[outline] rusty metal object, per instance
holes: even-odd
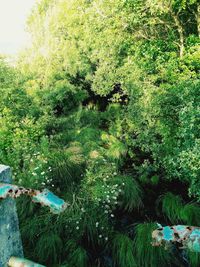
[[[171,244],[178,244],[180,249],[188,249],[194,252],[200,252],[200,227],[190,226],[180,225],[176,225],[174,226],[170,226],[160,227],[152,232],[152,238],[153,240],[152,245],[155,246],[165,246],[166,249]]]
[[[46,267],[43,265],[41,265],[28,260],[22,258],[12,257],[11,257],[8,263],[8,266],[11,267]]]
[[[27,195],[32,198],[32,201],[39,203],[43,206],[48,206],[52,212],[57,214],[65,210],[67,206],[64,200],[61,199],[46,189],[42,191],[30,189],[28,189],[11,184],[12,181],[11,176],[11,171],[8,166],[0,165],[0,267],[10,266],[11,267],[46,267],[44,266],[25,259],[23,259],[23,253],[22,244],[19,231],[18,221],[14,199],[19,197],[22,195]],[[18,257],[13,257],[13,255],[16,256]]]
[[[16,198],[22,195],[27,195],[31,197],[33,202],[39,203],[43,206],[48,206],[50,209],[52,213],[58,214],[62,212],[66,209],[67,205],[67,203],[62,199],[53,194],[52,192],[46,189],[42,191],[30,189],[27,189],[23,187],[19,187],[15,185],[10,184],[0,183],[0,199],[4,199],[9,197],[12,198]]]
[[[46,189],[41,192],[39,192],[32,197],[33,202],[40,203],[41,205],[48,206],[53,214],[58,214],[62,212],[66,209],[67,205],[67,203],[66,202],[55,195],[50,191]]]
[[[16,207],[14,199],[10,198],[3,199],[5,200],[0,201],[0,267],[4,267],[7,266],[7,263],[10,258],[10,257],[14,255],[19,257],[23,257],[23,251],[20,233],[19,230],[18,219]],[[11,183],[12,181],[12,177],[10,167],[6,166],[0,164],[0,183]]]

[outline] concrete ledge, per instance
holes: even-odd
[[[16,209],[15,200],[9,198],[4,200],[0,200],[0,267],[6,267],[8,262],[11,257],[11,256],[22,257],[23,257],[23,252],[21,239],[19,229],[17,213]],[[10,168],[8,166],[0,165],[0,182],[3,183],[11,183],[12,181]]]
[[[10,167],[3,165],[0,164],[0,182],[9,183],[11,183],[12,182],[11,173]]]

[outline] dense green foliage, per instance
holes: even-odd
[[[199,178],[200,162],[200,83],[199,79],[200,59],[200,9],[198,0],[166,0],[59,0],[41,0],[35,7],[28,21],[29,30],[32,35],[32,47],[21,54],[15,70],[8,66],[2,58],[0,62],[0,162],[11,165],[16,183],[35,188],[47,187],[65,199],[71,206],[60,216],[50,215],[47,210],[40,209],[25,199],[19,201],[20,224],[26,256],[49,266],[82,267],[133,267],[184,266],[183,258],[176,248],[167,251],[151,246],[151,231],[156,228],[156,221],[164,225],[181,223],[200,226],[200,182]],[[190,253],[188,257],[192,267],[199,266],[200,262],[198,255]]]

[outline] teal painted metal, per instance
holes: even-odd
[[[7,266],[7,263],[11,256],[14,256],[23,257],[23,252],[19,229],[18,224],[18,219],[16,210],[15,201],[10,198],[6,198],[8,199],[1,200],[0,203],[0,267],[4,267]],[[11,172],[10,168],[6,166],[0,165],[0,182],[7,183],[11,183]]]
[[[187,247],[191,250],[196,252],[200,252],[200,228],[194,228],[191,233],[189,237],[188,244],[187,242]]]
[[[32,198],[33,202],[39,203],[43,206],[48,206],[50,209],[52,213],[58,214],[62,212],[66,209],[67,205],[64,200],[55,195],[50,191],[46,189],[42,191],[30,189],[27,189],[23,187],[19,187],[15,185],[10,184],[6,184],[0,183],[0,199],[12,198],[16,198],[23,194],[28,195]]]
[[[64,211],[67,207],[67,203],[62,199],[58,197],[48,190],[44,189],[43,191],[28,189],[11,184],[11,173],[10,168],[6,166],[0,165],[0,267],[10,266],[11,267],[45,267],[45,266],[23,259],[23,252],[21,240],[19,231],[17,214],[14,199],[18,197],[23,194],[27,195],[31,197],[33,202],[39,203],[43,206],[46,206],[50,208],[51,212],[58,214]]]
[[[160,227],[156,230],[152,232],[152,238],[153,240],[152,245],[155,246],[163,246],[163,244],[166,248],[171,244],[178,244],[182,246],[180,248],[184,249],[188,249],[194,252],[200,252],[200,227],[190,226],[180,225],[176,225],[174,226],[170,226]]]
[[[10,194],[11,197],[11,192],[15,192],[18,188],[17,186],[14,186],[10,184],[0,184],[0,199],[4,199]]]
[[[168,241],[172,240],[173,236],[173,230],[168,226],[167,226],[163,228],[163,235],[166,241]]]
[[[48,190],[46,189],[36,195],[34,196],[33,197],[32,199],[34,202],[41,203],[46,206],[50,207],[50,209],[54,214],[58,214],[62,212],[66,209],[67,205],[63,199],[61,199]]]
[[[41,264],[35,263],[33,262],[22,258],[12,257],[11,257],[8,263],[8,266],[11,267],[46,267],[43,265],[39,265]]]

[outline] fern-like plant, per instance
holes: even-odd
[[[133,242],[127,235],[120,233],[116,233],[112,241],[112,253],[113,259],[115,263],[115,266],[126,267],[135,267],[137,266],[135,261],[134,250],[134,246]]]
[[[157,228],[156,224],[152,223],[144,223],[142,224],[138,224],[135,228],[135,236],[133,245],[134,253],[136,257],[137,266],[147,267],[170,266],[174,266],[170,263],[173,262],[172,256],[169,251],[165,251],[163,247],[154,247],[151,245],[152,239],[151,234],[153,230]]]
[[[73,240],[69,240],[66,244],[66,251],[67,251],[69,256],[67,261],[68,265],[66,266],[75,267],[87,267],[89,266],[88,257],[86,250],[82,247],[77,245],[75,241]]]
[[[165,217],[173,224],[175,224],[179,222],[180,220],[180,212],[183,208],[183,201],[181,197],[170,192],[167,192],[167,193],[161,196],[158,200],[158,202],[161,202],[162,206],[162,211]]]

